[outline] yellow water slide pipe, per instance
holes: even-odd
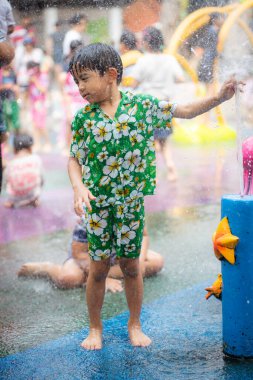
[[[238,5],[237,6],[230,14],[229,14],[221,28],[219,34],[217,49],[218,53],[222,52],[224,48],[224,44],[232,27],[242,14],[247,10],[252,7],[253,7],[253,0],[248,0]]]
[[[168,48],[170,54],[174,54],[182,43],[191,33],[194,23],[195,23],[200,19],[210,14],[214,12],[224,13],[228,13],[230,12],[238,6],[238,2],[224,7],[207,7],[199,9],[196,11],[188,15],[180,24],[176,30],[171,38],[170,43]]]

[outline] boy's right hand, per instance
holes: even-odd
[[[83,203],[85,203],[86,206],[89,211],[92,211],[92,206],[91,208],[90,200],[94,200],[97,198],[93,196],[93,195],[85,186],[81,186],[74,191],[74,209],[76,213],[78,216],[82,216],[84,213],[83,207]]]

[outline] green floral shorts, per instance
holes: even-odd
[[[117,258],[137,258],[140,254],[142,242],[145,217],[144,210],[144,199],[142,198],[131,204],[126,204],[114,205],[103,208],[95,206],[95,202],[91,201],[92,211],[90,212],[85,208],[85,218],[87,229],[87,235],[90,258],[95,261],[98,261],[112,257],[116,255]]]

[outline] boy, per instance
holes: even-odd
[[[143,293],[143,282],[138,259],[140,253],[144,223],[144,196],[153,194],[155,189],[155,158],[153,128],[171,128],[171,117],[192,118],[203,113],[231,98],[235,94],[236,81],[232,79],[225,83],[217,96],[183,106],[177,106],[166,101],[160,101],[152,96],[136,95],[120,92],[118,88],[122,77],[122,63],[119,55],[112,47],[99,43],[90,45],[79,50],[70,62],[70,69],[82,97],[90,103],[77,113],[72,124],[73,135],[68,166],[69,174],[74,192],[74,209],[79,216],[85,213],[90,256],[91,260],[86,292],[86,296],[90,321],[90,331],[88,337],[80,344],[87,350],[102,349],[102,324],[100,314],[104,297],[106,276],[110,268],[110,257],[115,249],[124,276],[126,296],[130,313],[128,328],[130,340],[133,346],[148,346],[152,340],[141,331],[140,316]],[[86,206],[85,212],[82,204]]]

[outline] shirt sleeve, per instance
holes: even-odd
[[[158,128],[171,129],[172,125],[172,120],[176,107],[176,103],[172,103],[168,101],[162,100],[160,100],[156,98],[152,98],[152,105],[150,111],[150,115],[152,119],[152,122],[153,128]]]
[[[85,141],[85,131],[83,123],[83,116],[82,111],[78,111],[75,116],[71,126],[72,134],[72,139],[70,149],[70,157],[72,157],[77,159],[80,165],[84,165],[85,163],[86,158],[87,154],[87,147]]]
[[[6,13],[6,22],[7,26],[10,26],[15,25],[15,21],[13,15],[11,6],[8,2],[8,7]]]

